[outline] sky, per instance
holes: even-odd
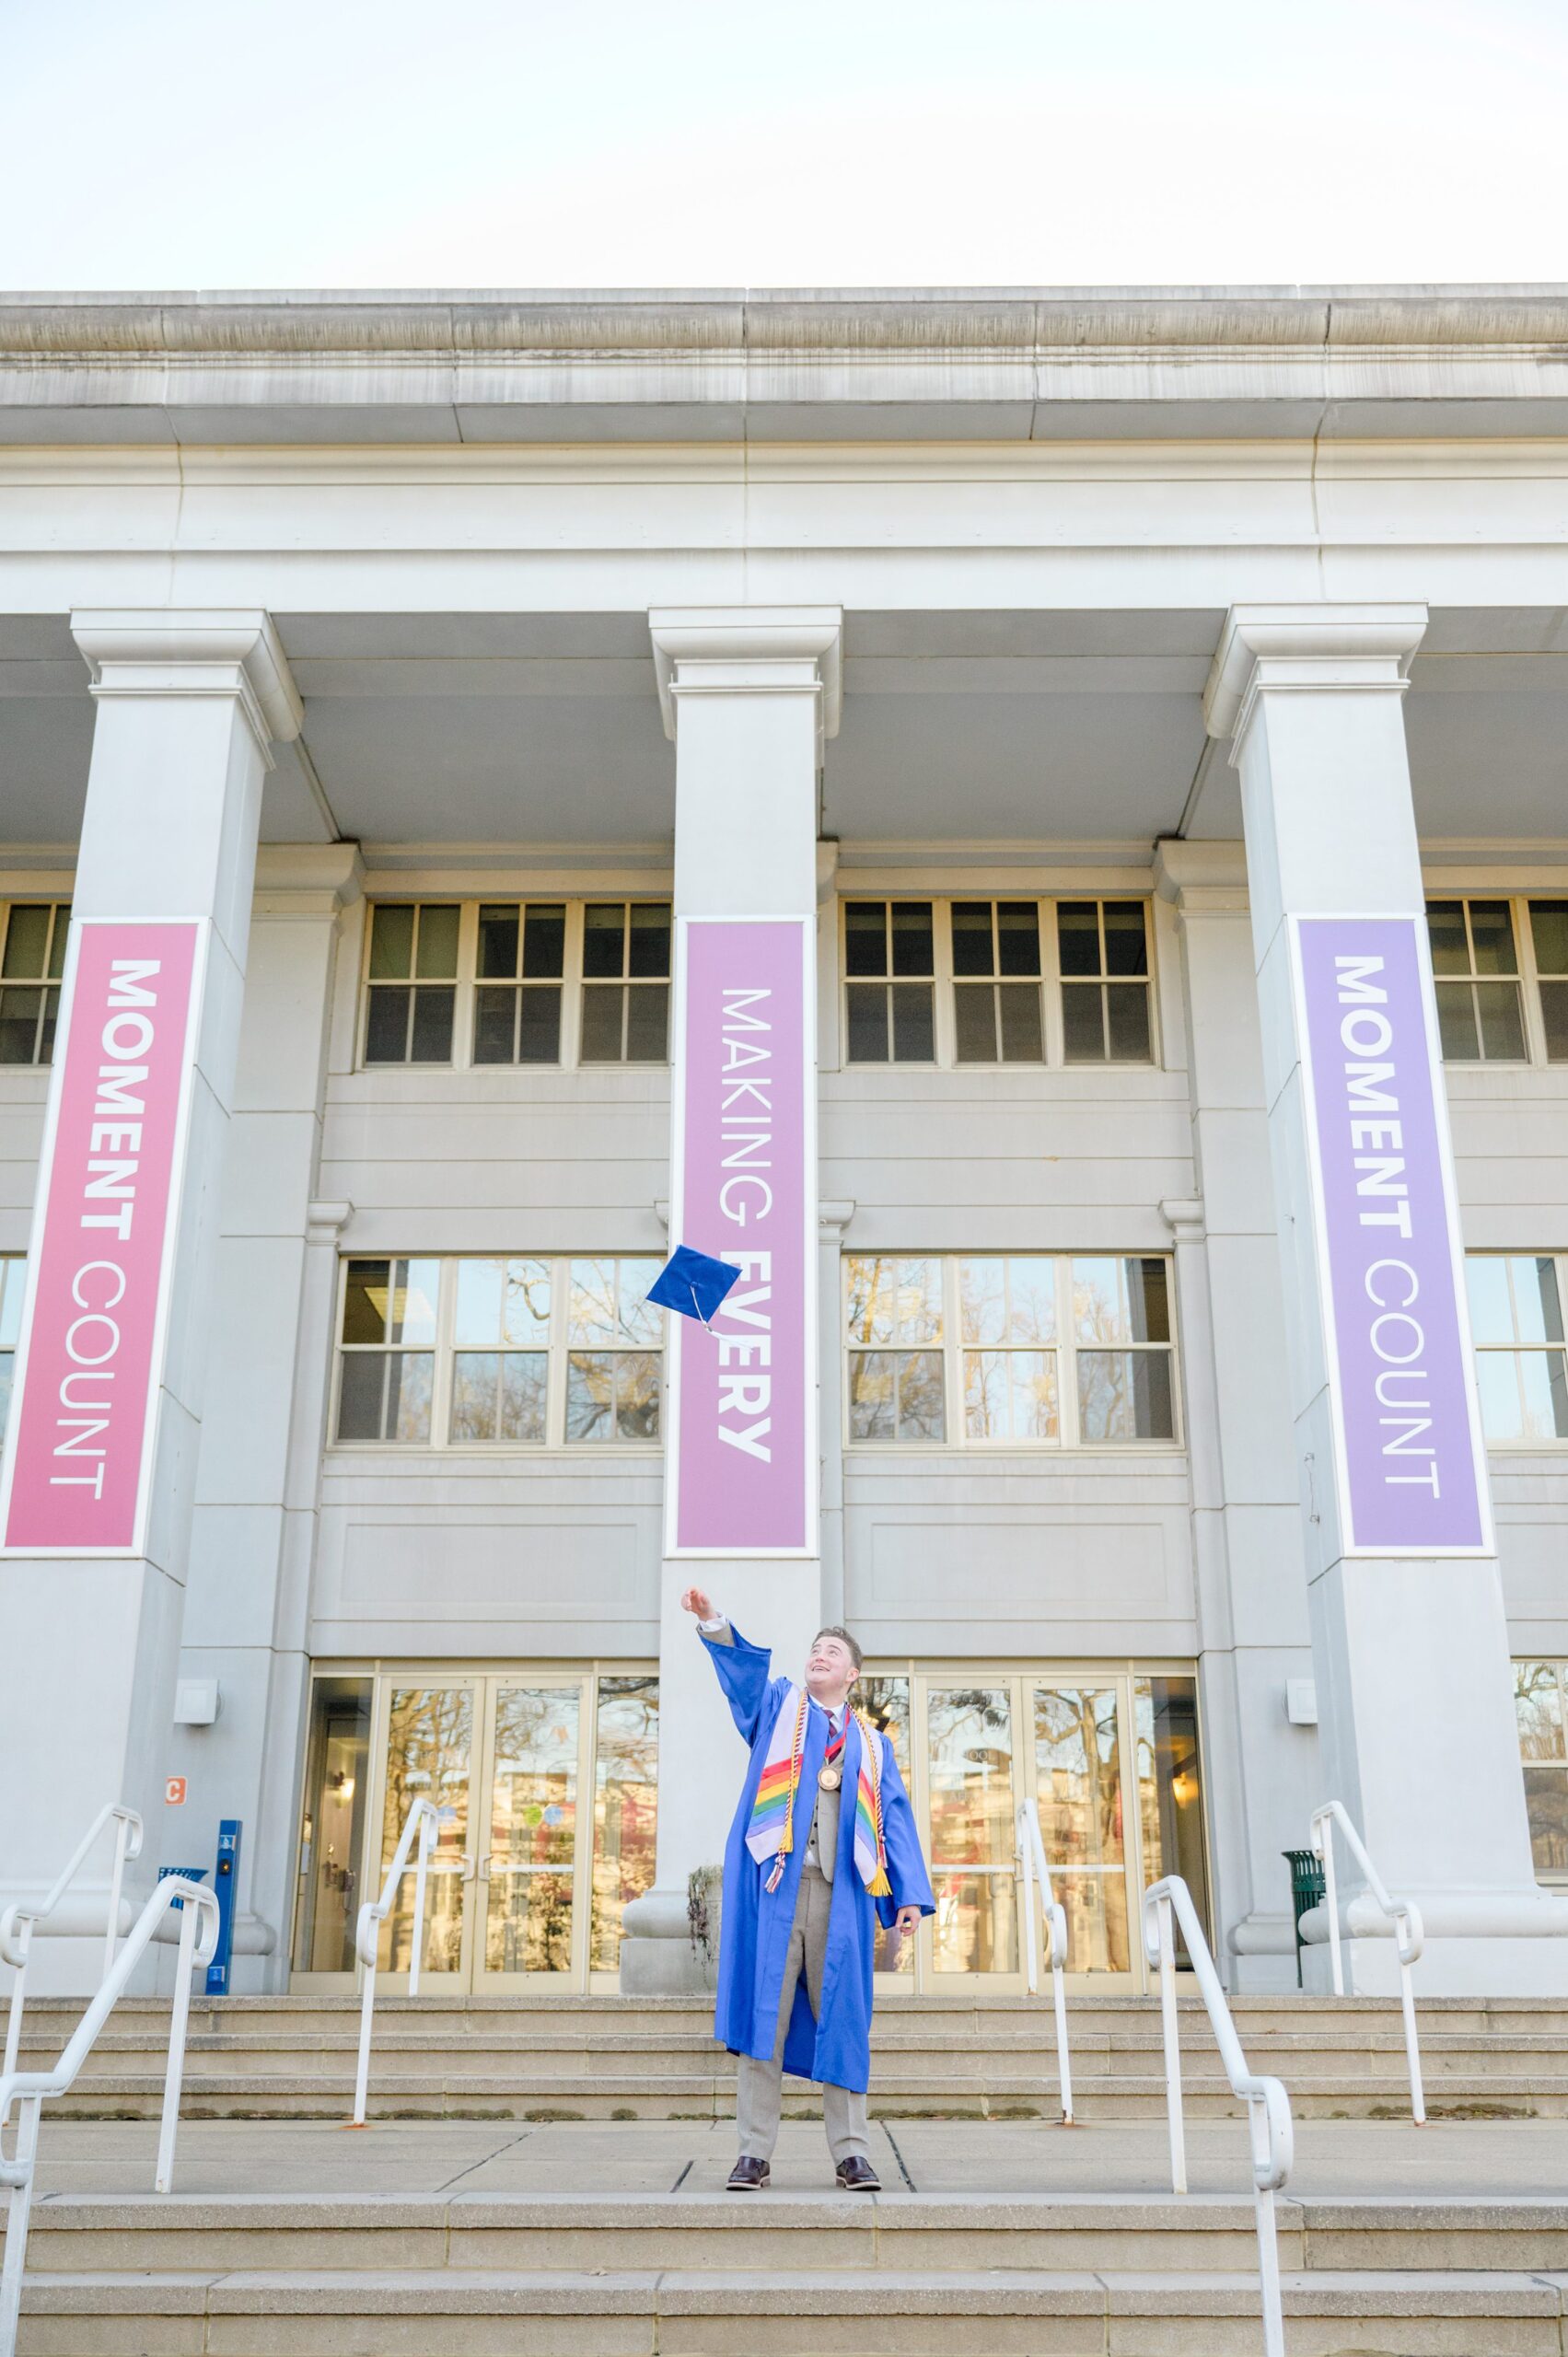
[[[29,291],[1179,284],[1567,281],[1568,0],[0,0],[0,288]]]

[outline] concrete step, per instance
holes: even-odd
[[[37,2202],[29,2244],[30,2268],[60,2275],[217,2273],[253,2269],[394,2274],[443,2268],[524,2272],[682,2270],[770,2273],[1028,2270],[1164,2273],[1249,2271],[1257,2262],[1251,2197],[1078,2194],[1034,2200],[1014,2194],[925,2195],[893,2189],[869,2199],[773,2190],[758,2197],[696,2195],[362,2194],[350,2198],[248,2193],[130,2197],[114,2194],[51,2194]],[[1568,2272],[1568,2200],[1298,2199],[1286,2194],[1276,2203],[1281,2267],[1298,2273],[1378,2270]]]
[[[1254,2357],[1260,2342],[1258,2288],[1249,2272],[1191,2270],[1180,2275],[1114,2270],[816,2270],[777,2277],[714,2270],[514,2270],[407,2268],[394,2274],[304,2268],[29,2276],[18,2357],[104,2357],[133,2351],[224,2357]],[[1560,2357],[1568,2276],[1435,2270],[1290,2273],[1283,2300],[1292,2357]]]

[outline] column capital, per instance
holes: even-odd
[[[648,617],[665,735],[676,739],[679,699],[694,694],[812,695],[816,700],[819,756],[824,740],[839,733],[842,687],[842,612],[836,607],[755,607],[652,608]]]
[[[1247,911],[1249,903],[1245,845],[1239,841],[1226,839],[1195,840],[1169,837],[1156,841],[1153,871],[1156,893],[1183,912]]]
[[[304,711],[271,617],[262,610],[150,608],[75,610],[70,627],[89,668],[94,698],[126,697],[178,698],[226,696],[236,699],[270,767],[272,742],[298,737]]]
[[[1323,604],[1235,606],[1228,612],[1203,694],[1204,723],[1211,737],[1230,740],[1234,761],[1260,691],[1404,691],[1411,662],[1427,628],[1428,611],[1424,604]]]

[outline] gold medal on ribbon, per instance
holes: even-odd
[[[842,1771],[837,1766],[825,1765],[819,1771],[819,1785],[821,1790],[830,1792],[838,1790],[842,1782]]]

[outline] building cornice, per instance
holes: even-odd
[[[16,295],[0,296],[0,439],[31,442],[575,442],[633,436],[656,442],[856,441],[861,419],[874,439],[1382,438],[1568,434],[1568,286],[567,292]]]

